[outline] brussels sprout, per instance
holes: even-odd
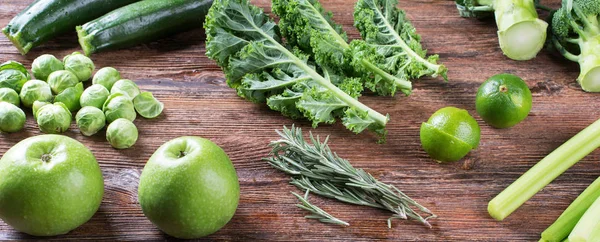
[[[94,84],[98,84],[103,85],[106,89],[110,91],[112,87],[117,81],[121,79],[121,75],[120,74],[115,68],[111,67],[105,67],[98,70],[98,71],[94,76],[92,82]]]
[[[150,92],[142,92],[134,98],[133,103],[136,110],[142,117],[147,118],[155,118],[163,112],[164,104],[156,99]]]
[[[103,111],[105,114],[107,122],[110,123],[119,118],[124,118],[129,120],[133,122],[136,117],[136,112],[134,108],[133,104],[129,97],[123,94],[119,93],[114,93],[116,94],[111,94],[105,102],[103,106]]]
[[[106,122],[104,113],[99,109],[95,107],[90,106],[86,106],[81,109],[76,115],[76,123],[79,128],[81,133],[86,136],[91,136],[95,134],[103,128],[105,127]]]
[[[27,80],[31,79],[29,72],[27,70],[24,65],[18,62],[14,61],[7,61],[7,62],[0,64],[0,71],[7,70],[11,69],[17,71],[21,73],[25,76]]]
[[[80,101],[80,105],[81,107],[92,106],[101,109],[104,103],[110,94],[109,92],[103,85],[99,84],[94,84],[86,89],[81,96]]]
[[[84,55],[78,52],[73,52],[72,54],[65,56],[63,60],[65,69],[74,73],[77,77],[79,81],[86,81],[90,79],[95,68],[94,64],[91,59]]]
[[[126,79],[121,79],[114,84],[110,91],[111,94],[117,93],[121,93],[126,95],[127,96],[132,100],[138,95],[140,94],[140,90],[136,83],[130,80]]]
[[[54,102],[60,102],[64,104],[71,112],[74,112],[80,109],[80,98],[84,90],[83,88],[83,84],[81,83],[77,83],[74,87],[70,87],[66,89],[55,97]]]
[[[20,105],[20,101],[19,94],[14,90],[10,88],[0,88],[0,102],[7,102],[12,104],[18,107]]]
[[[37,121],[37,113],[43,106],[51,104],[50,102],[38,101],[34,101],[33,105],[32,106],[32,112],[35,120],[36,119]]]
[[[22,130],[25,124],[26,118],[25,113],[18,107],[10,103],[6,102],[0,102],[0,132],[4,132],[9,133],[16,132]]]
[[[135,125],[129,120],[122,118],[118,118],[107,127],[106,136],[107,140],[114,148],[119,149],[125,149],[129,148],[134,145],[137,141],[138,137],[138,131]]]
[[[72,117],[71,113],[67,107],[63,103],[58,102],[48,105],[42,106],[37,112],[37,122],[40,130],[45,133],[50,134],[57,134],[62,133],[69,129],[71,123]]]
[[[47,81],[50,86],[51,89],[54,94],[58,94],[65,90],[66,89],[75,86],[79,81],[76,75],[69,71],[65,70],[59,70],[61,71],[56,71],[50,74]]]
[[[38,57],[33,61],[31,70],[35,78],[45,81],[47,80],[49,75],[54,72],[60,70],[64,70],[64,66],[62,62],[54,56],[49,54],[45,54]]]
[[[24,107],[31,107],[35,101],[43,101],[48,102],[52,101],[53,96],[50,87],[46,82],[39,80],[31,80],[24,84],[19,96]]]

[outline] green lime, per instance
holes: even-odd
[[[476,110],[485,122],[496,128],[509,128],[523,121],[528,115],[531,109],[532,103],[532,98],[531,93],[527,85],[522,79],[517,76],[509,74],[499,74],[491,77],[482,84],[478,90],[476,98]]]
[[[435,112],[429,119],[427,123],[422,123],[420,134],[421,143],[424,150],[434,159],[440,162],[447,162],[458,161],[472,150],[478,147],[480,139],[480,128],[476,121],[466,110],[453,107],[445,107]]]

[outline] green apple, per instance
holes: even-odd
[[[141,174],[138,195],[139,202],[146,217],[165,233],[177,238],[186,239],[199,238],[214,233],[227,224],[234,214],[237,208],[240,192],[238,178],[234,167],[227,155],[221,148],[209,140],[198,137],[187,136],[174,139],[164,144],[152,155]]]
[[[0,160],[0,218],[17,230],[35,236],[51,236],[64,234],[78,227],[90,219],[100,206],[104,190],[102,173],[94,155],[83,144],[69,137],[58,135],[42,135],[28,138],[18,143],[7,151]]]

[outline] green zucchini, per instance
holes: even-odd
[[[71,30],[76,26],[94,19],[108,12],[139,0],[37,0],[13,18],[9,23],[2,31],[20,52],[23,56],[32,48],[37,46],[54,37],[67,31]]]
[[[144,0],[117,9],[97,19],[77,27],[77,31],[80,44],[86,55],[107,49],[116,49],[128,47],[189,29],[202,26],[204,18],[212,4],[212,1],[206,0]]]

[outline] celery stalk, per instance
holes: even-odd
[[[546,229],[541,235],[543,241],[556,242],[560,242],[567,238],[573,229],[586,211],[600,196],[600,177],[599,177],[579,195],[551,226]]]
[[[596,201],[589,208],[581,218],[571,233],[568,238],[570,242],[595,242],[600,241],[600,199],[596,199]]]
[[[584,157],[600,146],[600,119],[599,119],[566,142],[543,159],[488,203],[488,212],[494,218],[501,221],[507,217],[539,191],[564,172]]]

